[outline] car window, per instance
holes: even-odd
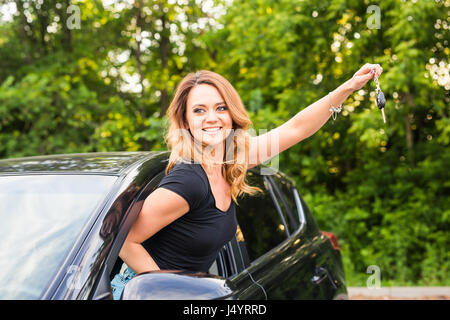
[[[293,186],[289,180],[283,178],[278,172],[277,174],[271,175],[268,179],[276,186],[274,190],[281,209],[285,217],[289,231],[291,234],[295,232],[300,225],[299,215],[298,214],[294,196],[294,191]]]
[[[290,230],[292,230],[291,225],[296,229],[300,227],[300,219],[298,211],[301,210],[303,213],[306,220],[306,230],[305,228],[306,235],[313,237],[321,233],[320,232],[316,222],[310,210],[307,205],[301,197],[291,182],[278,173],[270,176],[271,181],[279,188],[276,188],[280,191],[281,195],[278,195],[280,198],[286,200],[284,201],[280,200],[280,205],[287,213],[286,207],[290,208],[293,216],[288,216],[288,223]],[[294,192],[297,192],[298,196],[299,196],[301,208],[298,208],[295,201]],[[281,205],[282,201],[285,204]]]
[[[113,176],[87,175],[31,175],[27,176],[0,176],[0,271],[0,299],[35,299],[39,298],[45,287],[62,262],[90,216],[102,202],[117,178]]]
[[[238,199],[237,213],[237,217],[242,234],[244,238],[249,259],[252,261],[264,254],[282,242],[287,238],[282,221],[269,192],[267,185],[261,176],[249,171],[247,174],[247,183],[251,186],[255,186],[260,188],[264,191],[254,196],[246,196]]]

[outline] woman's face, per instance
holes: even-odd
[[[224,141],[231,131],[233,123],[230,111],[229,110],[222,97],[216,88],[207,84],[201,84],[193,87],[190,91],[187,98],[186,119],[191,133],[196,140],[202,142],[207,145],[216,145]]]

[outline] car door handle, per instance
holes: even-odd
[[[315,284],[319,284],[325,279],[328,277],[328,270],[322,267],[316,267],[315,269],[315,273],[311,279],[311,283],[312,282]]]

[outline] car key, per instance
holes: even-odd
[[[374,80],[376,84],[376,103],[379,109],[381,110],[384,123],[386,123],[385,112],[384,114],[385,101],[386,103],[384,94],[381,90],[379,86],[378,77],[374,69],[373,68],[372,73],[374,73]]]

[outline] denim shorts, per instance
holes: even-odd
[[[122,293],[127,282],[131,280],[136,274],[136,273],[132,271],[129,267],[124,264],[121,271],[122,272],[117,273],[111,282],[111,284],[113,295],[113,299],[116,300],[120,300]]]

